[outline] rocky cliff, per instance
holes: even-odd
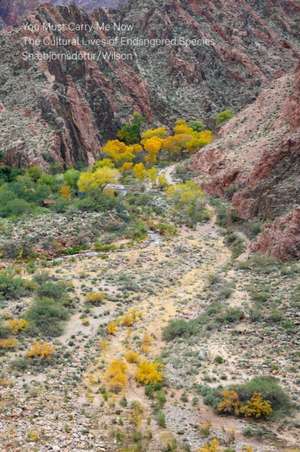
[[[1,105],[0,148],[7,162],[15,165],[44,164],[57,161],[66,165],[91,162],[95,157],[101,141],[112,134],[133,111],[139,111],[151,122],[169,122],[180,116],[208,118],[225,107],[230,107],[237,111],[255,99],[263,87],[294,68],[299,54],[299,29],[300,5],[292,0],[251,2],[208,0],[201,2],[181,0],[135,0],[116,13],[100,10],[90,15],[74,6],[64,7],[42,6],[27,18],[26,25],[39,30],[33,32],[23,26],[3,30],[0,36],[1,73],[0,101]],[[63,58],[34,60],[23,56],[38,53],[59,55]],[[125,30],[121,34],[112,28],[114,23],[123,25]],[[81,30],[69,30],[68,24],[81,24]],[[28,38],[41,40],[39,44],[28,44]],[[51,24],[52,29],[41,30],[42,23]],[[96,28],[96,24],[110,25],[111,29]],[[97,60],[85,58],[95,54],[100,55]],[[57,30],[58,24],[65,24],[68,28]],[[77,61],[64,57],[77,54]],[[125,39],[125,44],[120,47],[120,39]],[[92,44],[98,39],[100,44]]]
[[[279,258],[300,257],[300,134],[300,65],[296,73],[290,73],[272,82],[269,87],[262,91],[257,100],[241,112],[221,129],[218,140],[196,155],[192,166],[200,172],[199,182],[212,194],[229,198],[241,217],[246,219],[257,217],[265,221],[271,221],[252,246],[252,250],[267,252]]]
[[[6,25],[14,25],[18,23],[25,15],[31,12],[35,9],[41,4],[50,3],[56,5],[66,5],[71,3],[76,4],[80,7],[84,8],[89,11],[91,11],[94,9],[102,7],[112,8],[116,8],[120,5],[125,3],[127,0],[45,0],[0,0],[0,18],[3,22],[3,26]],[[1,29],[1,23],[0,26]]]

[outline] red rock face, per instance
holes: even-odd
[[[260,234],[257,240],[251,245],[250,249],[253,251],[271,255],[281,260],[296,259],[300,259],[300,208],[296,208],[288,214],[277,219],[271,224],[265,227],[264,232]]]
[[[199,170],[199,181],[209,193],[219,196],[227,196],[232,193],[232,204],[242,218],[247,219],[255,217],[274,220],[258,238],[251,250],[266,252],[282,259],[299,257],[300,239],[299,209],[300,197],[300,66],[294,74],[289,74],[273,82],[270,88],[263,91],[257,100],[225,125],[220,132],[220,138],[195,156],[193,162],[193,168]]]
[[[66,5],[71,3],[76,4],[80,7],[84,8],[89,11],[90,11],[96,8],[105,7],[114,8],[127,2],[124,0],[71,0],[26,0],[0,0],[0,16],[7,25],[14,25],[18,23],[23,16],[31,12],[39,6],[39,5],[49,3],[57,5]]]

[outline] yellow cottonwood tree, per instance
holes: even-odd
[[[78,183],[78,188],[80,192],[89,192],[101,188],[105,185],[109,183],[115,183],[119,180],[120,174],[118,170],[113,168],[108,167],[104,167],[98,169],[94,172],[89,171],[81,173]]]

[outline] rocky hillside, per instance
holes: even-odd
[[[300,66],[296,73],[286,75],[274,81],[260,95],[258,99],[225,125],[220,131],[220,136],[218,140],[196,155],[192,166],[200,172],[200,181],[211,194],[221,195],[231,199],[234,206],[242,218],[248,219],[255,216],[265,220],[276,220],[259,237],[253,248],[257,251],[267,251],[279,258],[300,257],[300,146]]]
[[[22,26],[2,31],[0,38],[1,67],[0,72],[1,87],[0,92],[1,115],[0,146],[6,162],[13,165],[44,164],[58,161],[67,165],[92,162],[103,138],[111,136],[132,111],[139,111],[151,122],[165,122],[181,116],[209,118],[226,106],[237,111],[254,100],[265,85],[294,68],[299,57],[299,4],[293,0],[277,1],[275,6],[268,1],[246,2],[207,0],[203,2],[176,0],[160,1],[131,1],[121,12],[111,13],[100,10],[89,16],[77,7],[62,7],[44,6],[28,17],[26,24],[38,28],[34,33]],[[50,23],[54,27],[59,24],[79,24],[83,26],[80,31],[41,29],[41,23]],[[38,53],[56,56],[40,60],[27,58]],[[125,31],[121,34],[114,30],[113,23],[123,23]],[[97,24],[111,24],[111,30],[98,29]],[[25,38],[40,39],[40,43],[30,44]],[[118,45],[122,37],[127,41],[123,46]],[[67,59],[66,55],[75,55],[77,60]],[[160,39],[164,42],[155,42],[148,39]],[[90,59],[87,55],[98,56]]]
[[[57,5],[66,5],[70,3],[74,3],[81,7],[86,9],[90,11],[97,8],[102,7],[114,8],[119,6],[121,4],[125,4],[124,0],[55,0],[49,1],[39,0],[0,0],[0,29],[1,27],[1,18],[2,20],[2,26],[9,25],[14,25],[19,22],[22,17],[30,12],[31,12],[41,4],[50,3]]]

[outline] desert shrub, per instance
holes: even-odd
[[[96,242],[94,246],[95,250],[95,251],[100,252],[104,252],[115,251],[117,248],[117,246],[113,244],[109,243],[104,243]]]
[[[162,235],[168,237],[172,237],[176,235],[177,233],[177,229],[175,225],[167,223],[159,223],[154,226],[154,229]]]
[[[244,384],[236,386],[236,390],[238,393],[241,401],[246,401],[250,400],[253,395],[259,393],[262,397],[262,398],[270,403],[274,412],[288,412],[291,405],[289,397],[279,384],[275,378],[271,377],[255,377],[248,382]]]
[[[112,321],[108,323],[106,328],[106,332],[110,335],[115,335],[117,333],[118,329],[118,322],[114,321]]]
[[[150,350],[151,345],[153,341],[153,340],[150,334],[146,332],[143,336],[141,343],[141,351],[144,353],[148,353]]]
[[[251,395],[249,399],[244,402],[241,401],[238,392],[234,390],[224,390],[222,393],[222,399],[219,403],[217,407],[217,412],[225,414],[231,414],[237,416],[241,416],[257,418],[267,417],[272,414],[272,406],[270,402],[266,400],[264,400],[261,394],[256,392]]]
[[[22,297],[30,293],[31,289],[29,282],[14,274],[13,270],[6,270],[0,271],[0,299],[17,299]]]
[[[107,369],[105,373],[105,381],[108,386],[112,391],[117,393],[123,390],[127,386],[128,380],[126,373],[127,371],[127,366],[125,362],[121,360],[113,360]]]
[[[220,394],[221,389],[219,388],[212,388],[208,386],[199,384],[195,385],[195,387],[196,391],[203,397],[203,400],[205,404],[214,408],[215,409],[217,409],[217,407],[221,399]]]
[[[148,228],[146,224],[142,221],[137,220],[130,223],[126,231],[126,237],[131,240],[140,241],[144,240],[147,236],[148,232]]]
[[[41,298],[34,301],[32,305],[25,314],[25,318],[29,321],[29,327],[31,334],[38,334],[51,337],[60,336],[63,331],[64,322],[69,318],[69,313],[67,309],[63,305],[63,304],[52,299],[46,298]]]
[[[7,350],[16,348],[18,341],[14,338],[7,337],[9,338],[4,338],[0,339],[0,350]]]
[[[244,316],[244,313],[238,308],[227,308],[224,313],[220,315],[219,320],[222,322],[228,323],[232,323],[240,321]]]
[[[220,387],[216,388],[211,388],[200,385],[196,386],[198,391],[203,397],[205,403],[211,406],[219,413],[232,415],[258,418],[263,417],[268,417],[273,414],[276,415],[282,415],[289,412],[291,405],[290,400],[288,396],[278,383],[276,379],[272,377],[256,377],[245,383],[238,385],[233,385],[225,389]]]
[[[173,340],[177,337],[187,337],[192,335],[197,332],[196,331],[196,326],[195,322],[188,321],[184,319],[174,319],[176,320],[171,320],[168,325],[164,330],[163,332],[163,336],[164,340],[169,341]]]
[[[60,300],[62,301],[66,295],[67,289],[66,285],[62,282],[48,281],[50,280],[43,282],[37,290],[37,296],[41,297],[42,298],[50,298],[58,301]]]
[[[142,361],[138,364],[138,368],[135,377],[138,382],[145,385],[153,384],[155,383],[159,383],[163,381],[163,378],[162,367],[160,363],[147,361],[145,360],[146,361]]]
[[[75,208],[81,211],[94,212],[92,211],[100,212],[104,212],[112,210],[116,208],[120,205],[119,199],[114,197],[108,196],[101,192],[100,190],[90,192],[83,197],[79,197],[74,204]]]
[[[240,414],[246,417],[250,417],[257,418],[267,417],[271,415],[273,410],[271,404],[267,401],[262,398],[261,394],[257,393],[254,393],[248,401],[241,405],[240,410]]]
[[[14,334],[17,334],[21,332],[27,328],[28,326],[28,321],[24,319],[9,319],[7,322],[8,327],[10,331]]]
[[[104,292],[98,291],[93,291],[95,292],[90,292],[86,294],[86,298],[85,301],[90,304],[95,305],[99,305],[103,303],[106,298],[106,294]]]
[[[0,321],[0,339],[5,338],[10,334],[10,330],[7,324],[8,323],[5,323],[1,318]]]
[[[190,127],[194,130],[192,131],[201,132],[206,129],[204,122],[201,120],[192,120],[188,122],[189,127]]]
[[[120,318],[120,324],[123,326],[130,327],[134,325],[141,317],[141,313],[138,310],[134,309],[130,309],[129,311]]]
[[[64,173],[64,180],[66,184],[70,187],[75,190],[77,189],[77,184],[80,176],[80,172],[77,170],[73,168],[71,168]]]
[[[131,363],[137,364],[141,359],[140,355],[136,352],[132,350],[129,350],[125,352],[124,356],[127,362],[133,364]]]
[[[209,220],[209,213],[205,207],[205,194],[195,182],[191,181],[186,181],[188,182],[171,185],[166,190],[166,195],[173,205],[178,221],[188,226],[192,227],[199,222]]]
[[[34,256],[33,245],[29,240],[23,242],[15,241],[5,241],[1,247],[1,253],[4,258],[9,259],[19,259],[21,258],[26,259],[30,258]]]
[[[215,119],[216,125],[217,127],[223,124],[229,120],[234,116],[234,114],[231,110],[227,109],[225,110],[220,112],[216,115]]]
[[[25,355],[29,358],[36,358],[47,359],[52,357],[55,351],[54,346],[50,343],[46,342],[42,342],[36,341],[31,346]]]
[[[209,442],[204,445],[205,446],[200,447],[197,452],[220,452],[221,450],[219,441],[215,438]]]
[[[157,410],[156,417],[155,415],[157,423],[160,427],[165,428],[166,426],[166,421],[165,416],[163,412],[164,411],[159,410],[158,412]]]
[[[14,199],[9,201],[2,207],[1,212],[2,216],[6,217],[15,216],[20,216],[24,214],[28,214],[32,212],[34,207],[25,200],[16,198]]]

